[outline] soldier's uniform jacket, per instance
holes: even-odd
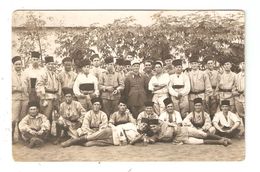
[[[174,66],[168,67],[164,66],[163,71],[164,73],[168,73],[170,75],[174,74],[175,72]]]
[[[108,124],[108,119],[106,114],[102,111],[99,111],[96,115],[93,110],[91,110],[87,112],[83,120],[82,126],[77,131],[79,136],[85,135],[90,135],[98,131],[106,128]]]
[[[67,87],[69,88],[73,88],[74,83],[77,76],[77,73],[73,72],[75,71],[70,71],[68,72],[64,70],[62,71],[58,74],[58,77],[61,84],[61,88]]]
[[[204,71],[208,74],[210,81],[213,91],[213,95],[216,95],[215,89],[216,91],[217,84],[219,80],[220,74],[217,70],[212,70],[212,71],[208,69]]]
[[[184,126],[193,127],[198,129],[201,128],[206,131],[211,127],[212,127],[211,120],[209,114],[205,112],[202,112],[198,113],[194,111],[194,112],[189,113],[185,118],[182,123],[183,125]]]
[[[188,95],[190,91],[190,81],[188,75],[187,75],[183,73],[182,73],[179,75],[176,74],[170,75],[170,80],[168,89],[171,96],[173,96],[177,97],[179,92],[180,94],[181,92],[182,96],[184,96]]]
[[[12,100],[27,100],[29,95],[28,94],[28,86],[29,88],[28,80],[26,80],[26,77],[24,72],[22,70],[19,74],[17,71],[13,70],[12,71]]]
[[[79,102],[72,100],[71,104],[67,104],[66,102],[61,103],[60,108],[60,115],[65,119],[73,122],[73,120],[78,121],[80,121],[82,123],[84,116],[86,113],[86,111]]]
[[[36,69],[31,66],[30,66],[26,69],[25,69],[24,73],[29,87],[28,86],[28,90],[29,94],[32,90],[32,86],[31,88],[32,83],[31,82],[31,78],[36,78],[36,83],[42,78],[42,74],[43,76],[45,72],[43,68],[40,67]],[[34,87],[35,89],[35,86]]]
[[[240,120],[237,115],[233,113],[230,111],[229,111],[227,116],[225,118],[225,116],[222,111],[220,111],[216,113],[212,121],[212,123],[216,122],[222,129],[226,127],[226,128],[230,128],[237,122],[241,123],[240,122]]]
[[[113,113],[110,117],[109,123],[110,123],[116,126],[122,124],[128,123],[129,122],[135,124],[136,124],[136,120],[133,117],[129,110],[125,110],[127,111],[122,114],[121,115],[119,111]]]
[[[152,90],[154,94],[167,94],[168,92],[168,86],[170,79],[169,74],[167,73],[161,73],[163,74],[153,76],[149,82],[148,90],[149,89],[151,92]],[[164,84],[167,85],[159,90],[154,91],[154,85],[152,84]]]
[[[58,95],[61,95],[61,85],[59,81],[58,75],[54,72],[50,71],[47,69],[46,68],[45,72],[39,79],[36,83],[36,89],[37,93],[41,98],[42,99],[54,99],[58,98]]]
[[[144,111],[140,113],[137,118],[137,125],[140,125],[142,120],[142,118],[153,119],[158,119],[159,118],[157,114],[155,113],[154,113],[150,115],[149,115]]]
[[[224,72],[224,73],[220,75],[219,80],[218,82],[216,91],[217,93],[220,97],[220,99],[227,99],[231,98],[232,94],[232,90],[236,89],[235,88],[235,86],[236,74],[234,72],[230,71],[229,73]]]
[[[128,98],[127,103],[128,106],[143,106],[145,101],[147,100],[147,94],[146,96],[148,89],[148,78],[145,76],[139,73],[138,75],[130,74],[126,77],[125,84],[125,96]]]
[[[233,91],[234,92],[240,93],[239,94],[239,95],[235,97],[235,100],[243,103],[245,102],[245,92],[244,94],[245,88],[245,73],[243,72],[241,72],[236,75],[235,83],[235,87]]]
[[[32,130],[37,131],[41,130],[44,131],[49,131],[50,129],[50,123],[46,116],[42,114],[39,113],[37,116],[33,117],[30,115],[29,114],[23,118],[19,124],[19,128],[21,132],[31,132]]]
[[[107,71],[103,73],[99,81],[100,90],[101,94],[101,98],[103,99],[116,100],[120,98],[120,94],[112,94],[113,92],[114,91],[110,92],[109,91],[105,89],[105,87],[110,86],[114,88],[114,90],[119,90],[120,92],[124,90],[124,81],[122,75],[121,75],[117,72],[110,73]]]
[[[212,94],[212,89],[210,81],[208,75],[204,72],[199,70],[193,71],[193,70],[189,72],[190,83],[191,85],[190,95],[189,99],[192,100],[197,97],[202,98],[203,100],[205,99],[205,95],[207,96],[211,96]]]
[[[103,69],[99,67],[98,68],[93,66],[92,67],[89,71],[89,73],[90,73],[94,76],[99,80],[100,80],[103,73],[104,71],[105,73],[105,69]]]
[[[171,123],[182,124],[182,120],[181,116],[179,112],[174,110],[172,114],[167,113],[169,112],[163,112],[161,115],[160,113],[159,120],[163,121],[167,123]]]

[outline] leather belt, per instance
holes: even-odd
[[[219,89],[220,92],[232,92],[232,89]]]
[[[205,93],[205,90],[200,90],[202,91],[198,91],[196,92],[190,91],[190,94],[198,94]]]
[[[175,89],[179,89],[184,88],[184,85],[173,85],[172,88]]]

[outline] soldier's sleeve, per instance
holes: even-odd
[[[184,126],[193,127],[193,124],[191,123],[192,113],[191,113],[187,115],[182,122],[183,127]]]
[[[80,80],[80,75],[78,75],[74,83],[73,87],[73,91],[74,93],[77,97],[83,95],[80,91],[79,88],[79,83],[80,85],[79,78]]]
[[[125,86],[123,77],[121,77],[123,76],[118,73],[117,74],[117,77],[119,86],[117,88],[120,92],[124,90]]]
[[[99,83],[97,78],[95,76],[94,78],[94,85],[95,93],[98,98],[99,95]]]
[[[128,116],[129,114],[129,122],[130,122],[136,125],[136,118],[135,120],[130,112],[129,112]]]
[[[42,121],[41,130],[45,131],[49,131],[50,129],[50,123],[46,116],[45,115],[41,115]]]
[[[26,116],[20,121],[19,126],[19,130],[22,132],[30,132],[31,130],[29,125],[28,124],[28,116]]]
[[[36,88],[37,95],[42,99],[43,97],[44,99],[45,93],[45,87],[46,83],[45,83],[47,80],[47,75],[45,71],[39,78],[40,79],[37,79],[35,88]]]
[[[114,125],[115,124],[115,120],[116,112],[115,112],[110,116],[109,123],[110,123]]]
[[[148,86],[148,90],[153,91],[154,91],[154,85],[153,87],[154,81],[154,75],[149,82]]]
[[[174,85],[173,80],[172,82],[173,77],[171,77],[168,85],[169,94],[172,96],[173,96],[177,97],[178,95],[178,93],[171,87]]]
[[[182,124],[182,118],[180,112],[176,111],[175,110],[176,118],[176,123],[178,124]]]
[[[124,93],[125,95],[124,96],[128,97],[128,96],[130,89],[130,82],[129,77],[126,77],[124,84],[125,86]]]
[[[204,71],[203,76],[204,74],[203,78],[204,76],[205,88],[205,92],[206,96],[210,96],[214,93],[213,92],[209,77]]]
[[[83,120],[86,114],[86,111],[84,107],[83,109],[83,105],[82,107],[81,103],[77,102],[77,110],[80,115],[79,119],[77,120],[80,121],[82,124],[83,122]]]
[[[188,95],[190,91],[191,87],[190,80],[188,76],[189,75],[183,74],[184,76],[184,88],[181,92],[183,96]]]
[[[101,116],[101,123],[99,127],[99,131],[101,129],[105,129],[108,125],[108,119],[106,114],[104,113],[102,113]]]
[[[81,128],[77,129],[77,132],[79,136],[80,136],[90,133],[94,133],[95,131],[90,128],[91,115],[89,110],[85,116],[83,120]]]
[[[103,72],[99,80],[99,90],[101,91],[105,88],[104,81],[105,74]]]
[[[208,113],[204,112],[205,122],[203,126],[202,127],[203,130],[208,130],[212,125],[212,123],[210,117]]]

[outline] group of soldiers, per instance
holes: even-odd
[[[58,70],[53,56],[47,56],[42,67],[39,52],[32,51],[30,59],[30,65],[24,69],[21,56],[12,57],[13,68],[12,75],[12,139],[15,144],[15,130],[18,126],[18,139],[24,142],[30,148],[40,146],[53,138],[53,143],[66,147],[76,144],[87,146],[98,145],[118,145],[133,144],[140,142],[147,144],[159,141],[177,144],[221,144],[226,146],[232,143],[230,138],[243,136],[245,121],[245,96],[244,92],[245,86],[245,65],[244,61],[239,62],[241,71],[237,74],[231,71],[232,63],[228,58],[220,65],[221,69],[216,67],[214,59],[206,58],[207,70],[200,70],[200,64],[198,56],[194,55],[189,60],[191,70],[183,70],[182,59],[174,59],[170,56],[157,61],[146,59],[141,61],[129,54],[125,59],[109,57],[102,59],[105,65],[101,65],[101,59],[97,53],[88,58],[84,58],[79,61],[75,62],[76,57],[67,57],[62,60],[63,70]]]

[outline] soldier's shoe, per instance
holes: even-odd
[[[43,146],[44,142],[43,140],[39,138],[35,138],[34,143],[35,141],[35,147],[39,147]]]
[[[61,138],[59,138],[52,142],[53,143],[53,145],[57,145],[61,143]]]
[[[71,145],[80,144],[87,141],[87,138],[84,136],[77,138],[71,138],[68,140],[62,143],[61,144],[61,145],[63,148],[71,146]]]
[[[40,139],[36,137],[32,137],[29,142],[27,146],[30,148],[38,147],[42,145],[43,144],[43,140]]]
[[[226,140],[227,140],[228,144],[231,145],[232,143],[231,139],[227,138],[223,138]]]
[[[225,146],[226,147],[229,145],[227,140],[223,138],[224,139],[220,139],[219,142],[221,144]]]
[[[133,140],[128,143],[131,145],[133,145],[138,142],[142,141],[144,135],[143,134],[139,134],[141,135],[136,136]]]
[[[61,143],[61,145],[63,148],[68,147],[72,145],[73,138],[71,138],[66,141]]]

